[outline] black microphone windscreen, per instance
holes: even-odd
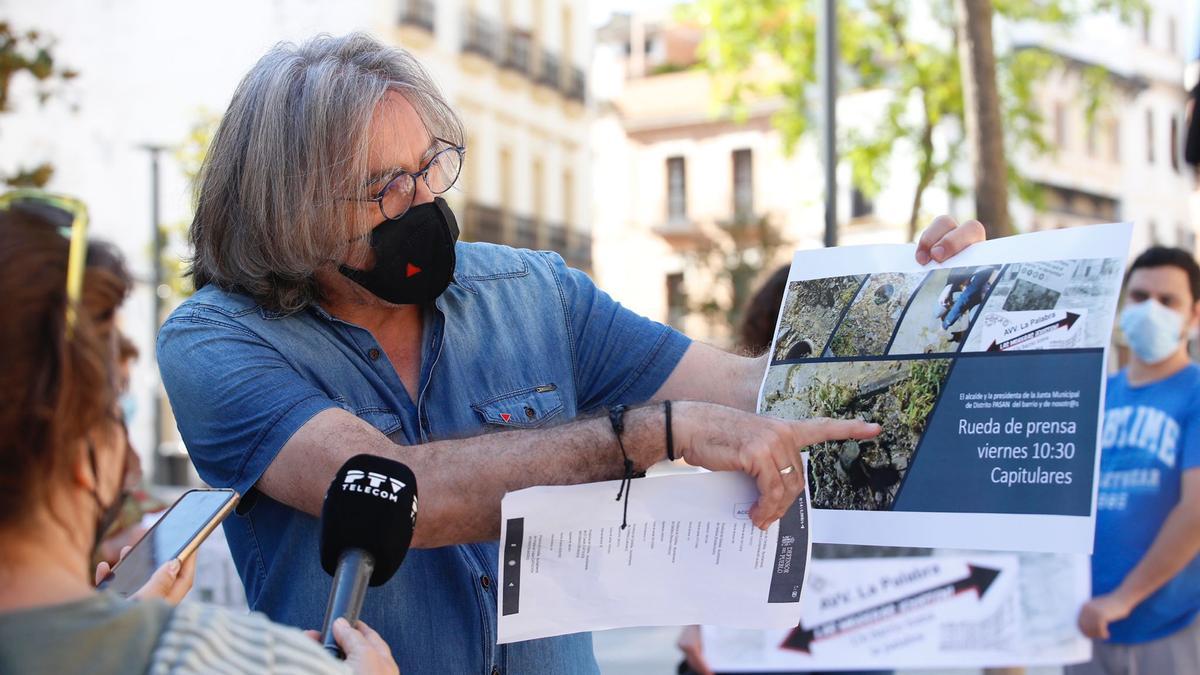
[[[339,470],[330,486],[324,501],[321,520],[321,563],[327,573],[334,575],[340,555],[347,549],[358,548],[370,553],[376,563],[369,585],[377,586],[386,582],[396,572],[410,547],[417,513],[417,488],[414,473],[405,464],[373,455],[361,454],[351,458]]]

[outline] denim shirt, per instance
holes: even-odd
[[[183,439],[202,479],[214,486],[232,488],[246,496],[240,509],[223,524],[251,606],[279,622],[305,628],[319,628],[332,582],[319,563],[319,520],[282,504],[252,488],[289,438],[319,411],[337,407],[353,413],[402,446],[473,435],[501,428],[532,429],[560,423],[604,406],[648,400],[666,379],[690,344],[686,336],[625,309],[600,290],[581,272],[566,267],[559,255],[477,243],[459,243],[455,281],[425,312],[418,398],[412,402],[381,346],[367,330],[332,317],[318,306],[287,316],[272,314],[247,296],[206,285],[174,311],[159,331],[158,358],[162,376]],[[597,673],[588,633],[497,646],[496,542],[412,550],[392,580],[368,592],[361,616],[387,640],[403,673]]]

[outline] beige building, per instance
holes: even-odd
[[[560,251],[571,265],[590,271],[592,244],[588,187],[590,161],[588,145],[589,116],[585,70],[592,50],[592,34],[587,24],[586,3],[578,0],[407,0],[401,3],[391,38],[411,51],[425,64],[463,118],[467,132],[467,158],[459,185],[448,197],[460,217],[464,238]]]
[[[339,35],[358,29],[413,50],[463,117],[469,134],[466,173],[449,195],[467,237],[560,250],[576,267],[591,267],[588,139],[589,117],[585,73],[593,38],[584,0],[342,0],[338,2],[210,0],[200,3],[123,0],[117,3],[69,0],[36,3],[0,0],[5,19],[17,28],[46,30],[57,42],[55,57],[80,73],[59,99],[39,107],[31,79],[13,78],[13,108],[0,119],[0,165],[7,173],[21,166],[51,161],[56,169],[49,188],[80,196],[89,204],[94,234],[119,245],[139,281],[123,313],[124,326],[142,353],[131,378],[138,409],[131,421],[131,439],[158,482],[181,482],[191,470],[162,393],[155,361],[155,333],[168,307],[155,311],[154,294],[170,303],[170,290],[150,287],[155,263],[151,209],[153,186],[157,185],[162,223],[190,222],[190,190],[171,150],[186,140],[196,122],[224,111],[237,84],[256,60],[280,41],[302,41],[320,33]],[[151,181],[148,145],[164,147],[158,183]]]
[[[717,111],[715,85],[703,69],[690,68],[700,36],[695,30],[662,21],[616,17],[599,35],[593,77],[598,110],[592,140],[595,149],[593,219],[596,224],[596,275],[602,287],[639,313],[673,324],[695,337],[730,346],[738,314],[729,310],[742,305],[766,273],[789,261],[793,249],[821,247],[824,233],[823,178],[817,150],[811,140],[802,140],[792,155],[785,152],[782,134],[771,125],[771,117],[785,102],[767,99],[749,102],[745,120]],[[839,171],[840,244],[897,243],[905,239],[913,181],[898,166],[888,187],[871,202],[851,187],[848,166]],[[841,97],[838,114],[845,124],[871,124],[880,106],[879,92],[861,92]],[[944,209],[944,198],[930,194],[927,207]],[[639,41],[629,35],[641,35],[646,50],[640,54],[628,46]]]
[[[1087,35],[1086,41],[1029,27],[1015,30],[1017,48],[1042,47],[1060,55],[1065,66],[1038,85],[1037,92],[1053,153],[1023,164],[1023,173],[1041,185],[1045,200],[1040,209],[1018,205],[1014,221],[1029,223],[1034,230],[1118,220],[1131,221],[1136,225],[1131,254],[1157,243],[1195,249],[1195,226],[1188,203],[1195,186],[1194,171],[1182,160],[1187,94],[1185,87],[1184,4],[1167,0],[1150,0],[1148,13],[1128,25],[1111,15],[1086,19],[1071,35]],[[1103,104],[1090,119],[1086,111],[1085,78],[1088,73],[1103,74]]]

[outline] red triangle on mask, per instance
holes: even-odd
[[[512,416],[508,413],[501,413],[500,416],[503,421],[506,422],[510,421],[511,417]]]
[[[411,277],[422,272],[421,268],[420,268],[410,263],[407,264],[406,276]]]

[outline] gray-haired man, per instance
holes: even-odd
[[[348,457],[365,451],[396,458],[412,467],[421,485],[421,511],[412,552],[395,578],[372,594],[363,617],[388,640],[403,671],[449,673],[595,673],[588,634],[496,646],[495,573],[500,500],[505,492],[532,485],[577,483],[622,477],[624,465],[609,418],[572,419],[619,406],[674,399],[673,429],[677,456],[709,469],[743,471],[756,479],[761,495],[750,516],[762,528],[779,517],[803,488],[796,451],[816,441],[873,436],[878,427],[855,421],[782,422],[750,415],[764,363],[707,347],[621,307],[555,254],[458,242],[454,216],[438,196],[456,180],[464,151],[458,119],[412,56],[359,34],[273,49],[240,84],[210,149],[192,233],[197,293],[172,314],[159,335],[159,363],[185,441],[204,480],[249,494],[246,511],[225,524],[251,606],[282,622],[314,626],[321,618],[329,582],[318,562],[316,518],[328,480]],[[663,405],[637,405],[624,414],[624,445],[638,471],[666,457]],[[941,218],[924,235],[918,260],[943,259],[982,237],[982,227]]]

